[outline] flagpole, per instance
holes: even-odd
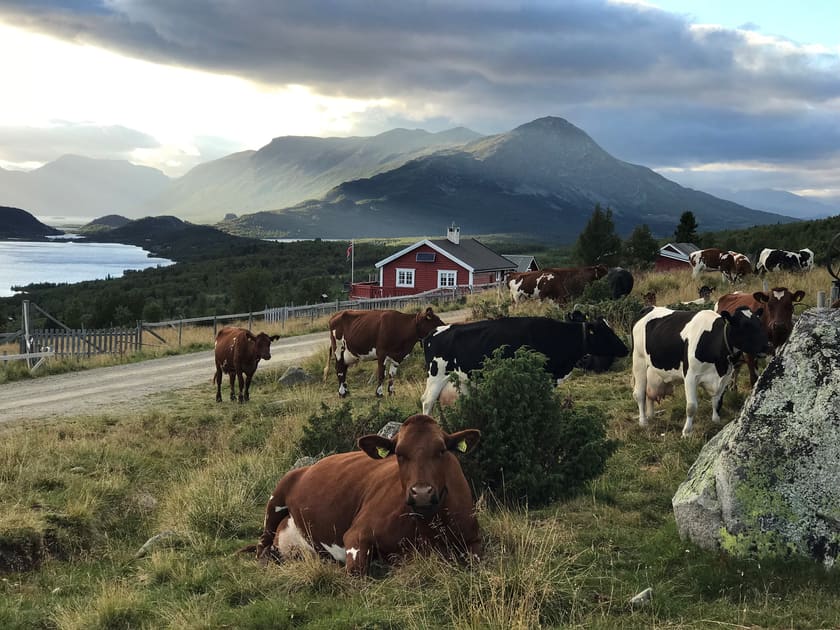
[[[351,288],[354,283],[354,260],[355,252],[354,239],[351,239]]]

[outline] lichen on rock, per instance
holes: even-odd
[[[721,549],[738,557],[783,557],[802,554],[831,566],[840,554],[840,311],[829,309],[813,309],[802,314],[787,343],[769,363],[746,402],[738,419],[724,427],[703,449],[672,501],[680,535],[707,549]]]

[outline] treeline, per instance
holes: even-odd
[[[26,287],[26,294],[0,299],[0,314],[6,332],[20,330],[21,301],[26,297],[70,327],[95,328],[136,324],[137,320],[151,321],[261,310],[267,305],[272,306],[313,303],[346,298],[345,283],[350,282],[350,264],[346,256],[347,242],[316,241],[285,243],[250,241],[244,248],[251,251],[223,255],[206,248],[201,255],[196,251],[190,260],[166,267],[129,271],[119,278],[68,284],[35,284]],[[373,272],[375,262],[387,256],[394,249],[372,243],[357,243],[355,254],[356,281],[365,279]],[[160,250],[147,244],[146,248],[158,254]]]
[[[829,245],[832,238],[840,232],[840,214],[826,219],[779,224],[755,226],[748,229],[707,232],[701,234],[698,245],[702,247],[716,247],[745,253],[753,259],[765,247],[797,251],[804,248],[809,248],[814,251],[816,263],[822,266],[827,262]]]

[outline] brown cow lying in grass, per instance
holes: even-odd
[[[230,401],[236,400],[234,389],[235,381],[238,377],[239,390],[238,401],[241,403],[249,400],[249,390],[251,381],[260,359],[271,360],[270,347],[271,342],[280,339],[279,335],[268,336],[265,332],[255,335],[246,329],[233,327],[224,327],[218,333],[215,342],[215,357],[216,371],[213,381],[217,385],[216,401],[221,403],[221,395],[222,373],[230,374]]]
[[[267,504],[263,534],[255,548],[258,560],[265,561],[271,556],[277,559],[302,552],[330,557],[345,563],[348,573],[366,575],[372,559],[390,560],[417,549],[434,549],[443,553],[478,558],[481,553],[481,541],[471,493],[457,457],[473,448],[479,440],[480,431],[470,429],[448,435],[430,416],[418,414],[407,418],[393,440],[374,434],[362,437],[357,441],[362,450],[329,456],[310,466],[291,470],[278,483]]]

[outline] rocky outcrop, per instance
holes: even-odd
[[[731,422],[706,444],[672,501],[680,535],[707,549],[721,549],[737,557],[778,557],[802,555],[832,566],[840,554],[840,311],[832,309],[813,309],[802,314],[787,343],[768,364],[736,421]]]

